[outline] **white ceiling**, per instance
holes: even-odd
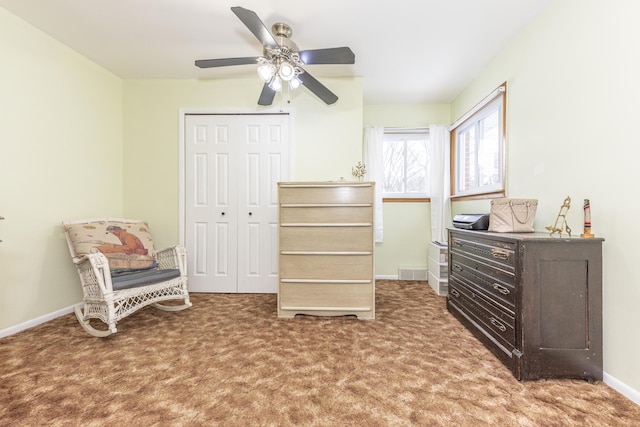
[[[365,104],[405,103],[449,103],[516,34],[525,27],[551,0],[323,0],[314,2],[281,0],[85,0],[0,0],[1,6],[122,78],[186,78],[205,79],[256,76],[255,65],[245,65],[211,69],[198,69],[193,60],[262,55],[262,45],[230,10],[231,5],[254,10],[268,28],[275,22],[285,22],[293,28],[293,39],[301,50],[348,46],[355,52],[356,65],[309,65],[304,69],[322,82],[322,77],[343,76],[359,76],[363,78]]]

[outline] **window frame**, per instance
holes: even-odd
[[[464,115],[449,128],[450,132],[450,177],[451,199],[456,200],[485,199],[489,198],[502,197],[506,194],[506,136],[507,84],[504,82],[472,109]],[[460,164],[458,145],[458,131],[468,129],[471,123],[477,123],[481,120],[489,115],[489,111],[496,103],[500,104],[502,109],[501,113],[499,129],[501,134],[499,137],[500,154],[500,183],[496,186],[486,187],[478,187],[462,192],[458,191],[459,164]]]
[[[429,150],[430,136],[429,128],[419,127],[405,127],[401,128],[384,128],[383,133],[383,146],[384,144],[384,136],[391,134],[396,135],[400,134],[415,135],[421,134],[426,136],[427,140],[427,144],[428,154],[430,154]],[[384,184],[382,183],[383,186],[382,190],[383,197],[382,201],[385,202],[401,203],[408,202],[430,202],[430,197],[419,196],[415,197],[408,196],[406,193],[401,194],[396,197],[392,196],[388,193],[384,193]],[[430,178],[427,173],[426,177],[428,181]],[[406,146],[405,148],[405,157],[406,155]],[[383,174],[384,176],[384,169]]]

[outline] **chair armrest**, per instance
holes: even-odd
[[[74,261],[82,282],[83,287],[97,287],[103,295],[104,293],[113,292],[110,269],[108,260],[102,252],[88,254],[74,260]]]
[[[186,250],[183,246],[174,246],[157,251],[157,258],[160,269],[179,269],[182,277],[187,275]]]

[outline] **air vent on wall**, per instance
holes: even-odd
[[[398,279],[402,280],[428,281],[428,268],[404,267],[399,267],[398,272]]]

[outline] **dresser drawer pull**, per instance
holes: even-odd
[[[492,317],[490,320],[491,324],[501,331],[504,332],[506,331],[507,327],[496,319]]]
[[[508,258],[508,252],[504,250],[500,249],[492,249],[491,252],[492,256],[497,259],[503,260],[507,260]]]
[[[455,289],[451,289],[450,291],[451,295],[452,295],[457,298],[461,297],[460,296],[460,293]]]
[[[493,288],[499,292],[504,295],[508,295],[510,293],[509,289],[497,283],[492,284]]]
[[[460,266],[456,264],[454,264],[452,268],[453,268],[454,271],[458,272],[462,272],[463,270],[464,269]]]

